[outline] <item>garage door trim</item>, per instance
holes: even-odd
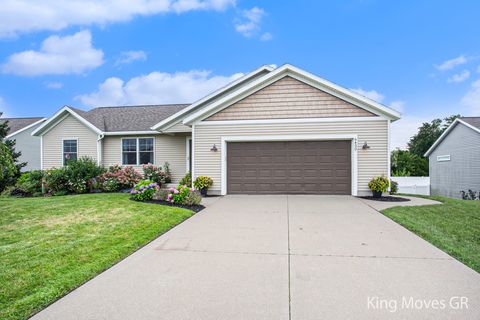
[[[253,142],[266,141],[264,142],[273,141],[318,141],[341,140],[351,140],[351,194],[356,197],[357,193],[357,144],[358,136],[355,134],[341,134],[323,135],[280,135],[258,136],[221,136],[221,195],[227,195],[227,142]]]

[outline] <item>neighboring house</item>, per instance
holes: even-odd
[[[0,118],[0,121],[8,121],[9,131],[6,140],[15,140],[16,142],[15,150],[21,152],[19,159],[20,162],[25,162],[28,164],[21,170],[24,171],[36,170],[41,168],[40,149],[40,138],[32,136],[32,132],[40,126],[43,122],[47,120],[46,118],[36,117],[31,118]]]
[[[104,166],[115,164],[132,165],[140,169],[142,163],[152,162],[158,166],[169,161],[175,184],[189,170],[194,178],[203,175],[209,176],[215,181],[209,192],[213,194],[255,193],[344,194],[361,195],[370,194],[367,184],[374,176],[389,175],[389,146],[390,122],[399,119],[399,113],[365,97],[290,65],[285,65],[275,69],[269,66],[263,66],[192,104],[96,108],[87,112],[69,107],[62,108],[33,133],[42,139],[42,164],[44,169],[63,165],[65,158],[91,157]]]
[[[455,120],[445,131],[425,154],[429,159],[429,172],[431,184],[431,194],[457,198],[461,198],[461,191],[470,189],[476,191],[480,191],[480,117],[463,117]]]

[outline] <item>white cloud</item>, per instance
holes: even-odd
[[[470,77],[470,71],[466,70],[465,70],[460,73],[456,74],[455,74],[447,79],[447,82],[452,83],[458,83],[462,82],[466,80]]]
[[[6,118],[13,117],[12,114],[10,114],[6,103],[4,99],[0,95],[0,113],[1,113],[0,117],[2,118]]]
[[[252,9],[242,11],[243,20],[235,24],[235,30],[241,34],[246,37],[251,37],[259,32],[261,28],[261,23],[265,13],[263,9],[256,7],[250,8]],[[271,34],[270,37],[271,39]]]
[[[44,85],[48,88],[51,89],[61,89],[63,87],[63,83],[59,82],[48,82]]]
[[[391,124],[391,130],[390,135],[391,139],[390,144],[390,149],[393,150],[397,148],[403,149],[407,149],[407,144],[412,136],[416,134],[420,126],[425,122],[429,122],[435,117],[429,118],[422,118],[411,116],[405,116]]]
[[[138,50],[140,51],[130,51],[122,52],[119,58],[116,60],[115,65],[118,66],[124,64],[129,64],[133,62],[139,60],[144,61],[147,59],[147,55],[144,51]]]
[[[397,101],[392,101],[389,106],[391,108],[401,113],[404,111],[405,106],[405,102],[400,100],[395,100]]]
[[[359,88],[353,89],[353,88],[349,90],[351,90],[359,94],[377,102],[381,103],[384,99],[384,95],[380,93],[375,90],[370,90],[370,91]]]
[[[435,65],[435,68],[441,71],[451,70],[452,69],[459,65],[461,65],[467,63],[468,59],[463,55],[460,56],[449,60],[447,60],[443,62],[439,65]]]
[[[88,26],[93,24],[102,25],[111,23],[128,21],[137,16],[146,16],[164,13],[182,13],[195,10],[206,10],[221,11],[235,5],[235,0],[138,0],[134,1],[124,0],[43,0],[6,0],[1,3],[0,14],[0,37],[14,36],[22,33],[45,30],[52,31],[58,31],[71,26]]]
[[[244,75],[240,73],[233,74],[229,76],[216,76],[207,71],[192,70],[185,72],[168,73],[160,72],[153,72],[149,74],[132,78],[126,82],[119,78],[113,77],[107,79],[98,86],[98,90],[94,92],[77,96],[75,99],[80,100],[85,106],[118,105],[176,103],[193,102],[234,80]]]
[[[260,36],[260,40],[263,41],[268,41],[272,39],[273,37],[271,33],[267,32],[265,33]]]
[[[470,88],[468,92],[465,94],[461,100],[461,103],[466,106],[470,108],[472,113],[475,115],[480,115],[480,78],[472,83]]]
[[[51,36],[43,41],[40,50],[36,51],[32,50],[25,51],[13,54],[7,58],[6,62],[2,67],[2,72],[25,76],[35,76],[51,74],[79,74],[97,67],[103,64],[103,51],[92,47],[92,39],[91,34],[87,29],[76,33],[70,36]]]

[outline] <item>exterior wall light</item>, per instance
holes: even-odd
[[[366,143],[368,142],[364,142],[363,146],[362,147],[363,150],[366,150],[370,148],[370,146]]]
[[[215,152],[219,151],[218,150],[218,149],[215,144],[214,144],[210,150],[210,151]]]

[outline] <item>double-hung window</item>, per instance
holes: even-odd
[[[63,165],[67,165],[69,161],[76,161],[78,157],[78,141],[75,139],[65,139],[67,140],[63,140]]]
[[[150,163],[154,163],[154,138],[123,138],[122,141],[122,165],[140,165]]]

